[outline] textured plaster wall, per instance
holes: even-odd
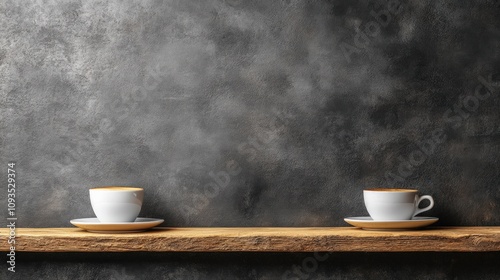
[[[17,162],[18,227],[67,227],[71,218],[93,217],[87,188],[103,185],[138,185],[147,191],[141,217],[165,218],[164,226],[344,226],[343,217],[367,215],[362,202],[363,188],[394,186],[418,189],[433,196],[437,205],[424,215],[440,217],[439,225],[500,225],[500,96],[500,1],[233,1],[17,1],[1,0],[0,7],[0,137],[1,178],[6,179],[6,162]],[[106,269],[129,276],[170,279],[240,278],[245,279],[275,279],[311,255],[302,254],[248,255],[184,255],[151,255],[102,257],[103,265],[98,265],[89,254],[63,256],[64,262],[38,262],[37,258],[61,258],[55,256],[30,254],[15,276],[21,279],[33,272],[58,273],[56,279],[88,278],[105,280]],[[453,279],[475,275],[486,279],[500,273],[491,260],[499,255],[409,255],[399,268],[379,263],[381,257],[399,261],[398,255],[338,255],[332,257],[306,276],[310,279],[325,277],[365,278],[367,270],[376,269],[382,277],[414,275],[420,261],[427,270],[420,278]],[[138,265],[121,269],[121,265],[134,260]],[[6,190],[0,196],[6,202]]]

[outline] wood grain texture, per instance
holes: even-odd
[[[309,252],[321,251],[340,252],[471,252],[500,251],[500,227],[430,227],[422,230],[404,231],[368,231],[353,227],[313,228],[165,228],[159,227],[145,232],[137,233],[111,234],[92,233],[76,228],[17,228],[16,233],[16,251],[39,252],[132,252],[136,251],[169,252]],[[8,229],[0,229],[1,242],[0,251],[8,251],[9,247],[7,241]]]

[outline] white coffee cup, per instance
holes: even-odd
[[[434,204],[433,198],[429,195],[419,196],[417,194],[417,190],[411,189],[376,188],[363,190],[364,202],[369,214],[373,220],[410,220],[418,214],[433,208]],[[420,202],[426,199],[431,203],[426,208],[419,208]]]
[[[89,189],[91,204],[94,212],[97,218],[100,222],[134,222],[140,212],[142,205],[144,193],[143,188],[123,186],[108,186],[93,188]]]

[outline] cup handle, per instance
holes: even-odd
[[[416,216],[418,214],[429,210],[433,208],[434,204],[434,202],[433,198],[429,195],[424,195],[420,197],[417,202],[415,207],[416,209],[415,213],[413,214],[412,218]],[[426,207],[424,208],[420,208],[418,207],[421,201],[425,200],[425,199],[429,200],[430,204]]]

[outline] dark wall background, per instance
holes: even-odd
[[[93,217],[87,189],[99,185],[132,185],[145,187],[146,195],[141,217],[165,218],[164,226],[346,226],[343,217],[367,215],[362,202],[363,188],[393,186],[418,189],[424,194],[432,194],[437,206],[424,215],[440,217],[439,225],[500,225],[499,151],[500,139],[499,105],[500,70],[500,1],[176,1],[6,1],[0,1],[0,129],[2,178],[6,178],[7,161],[17,162],[18,227],[67,227],[71,218]],[[63,256],[64,262],[40,262],[40,258],[62,258],[57,256],[26,254],[24,267],[20,256],[19,279],[36,271],[42,271],[47,279],[85,278],[104,279],[108,270],[122,277],[176,279],[234,278],[251,279],[275,279],[310,255],[296,254],[133,255],[99,256],[71,254]],[[422,263],[427,270],[418,278],[445,279],[475,277],[492,278],[500,272],[491,263],[499,254],[432,254],[426,255],[336,254],[305,278],[366,278],[371,266],[382,277],[412,276]],[[402,260],[399,268],[380,264],[380,258]],[[122,268],[138,256],[138,268]],[[6,201],[6,190],[0,197]]]

